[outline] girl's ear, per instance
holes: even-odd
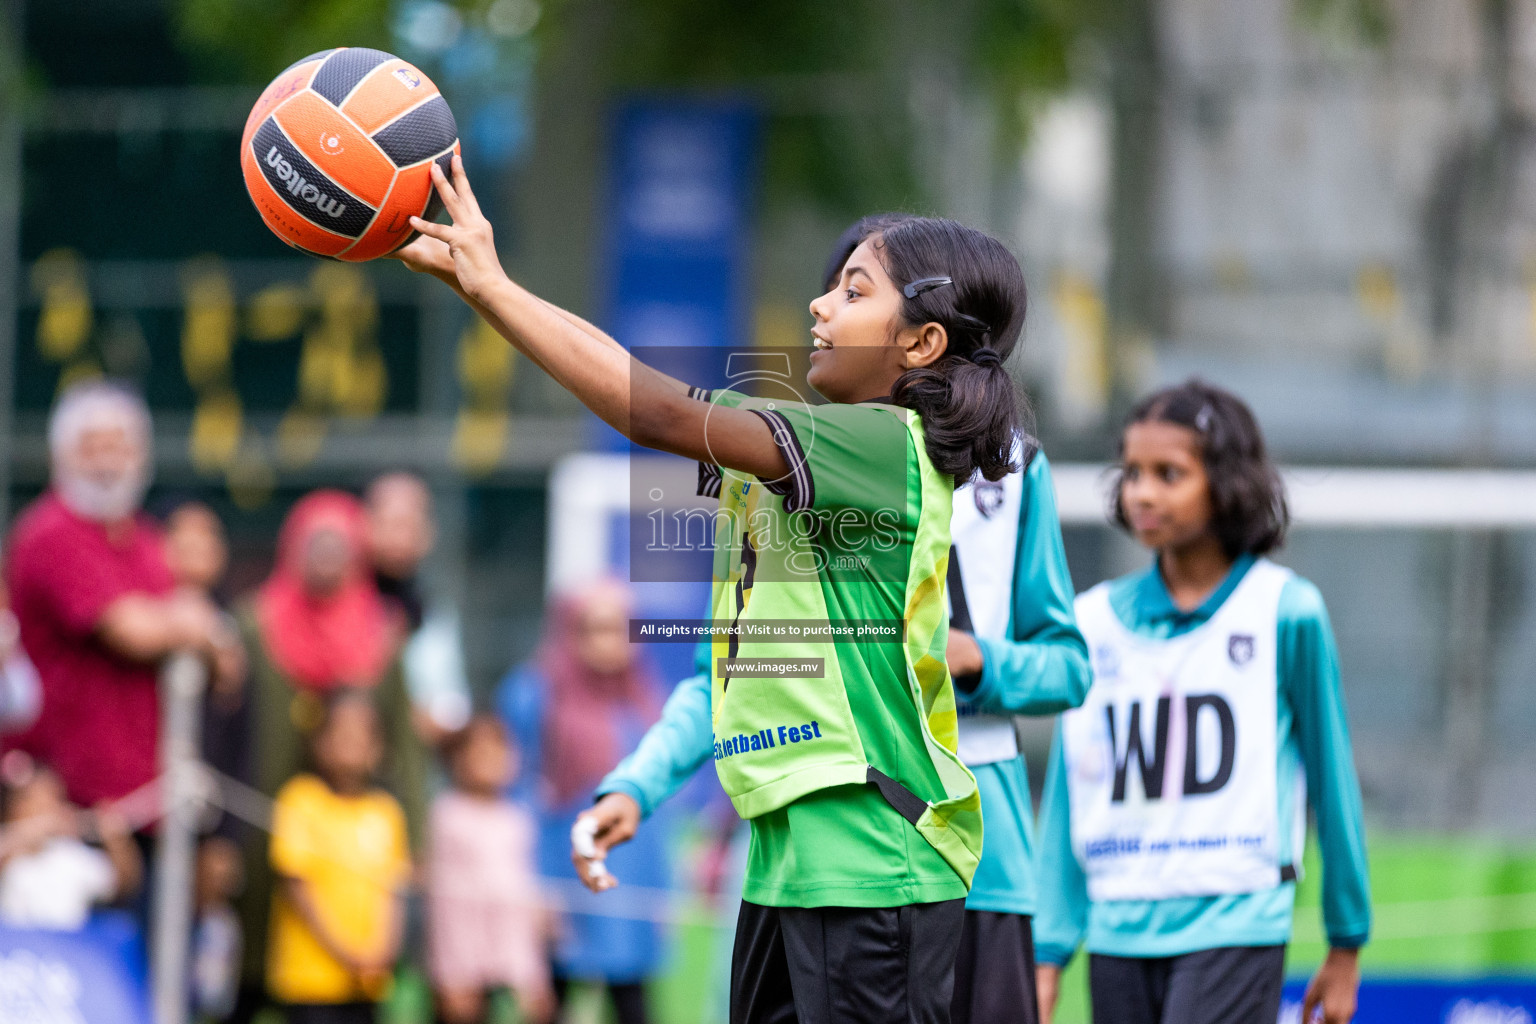
[[[903,332],[900,340],[905,348],[905,364],[907,369],[912,369],[930,366],[942,357],[947,351],[947,333],[944,327],[936,322],[930,322]]]

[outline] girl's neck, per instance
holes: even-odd
[[[345,797],[355,797],[367,793],[369,789],[369,780],[365,778],[339,777],[333,774],[322,774],[321,777],[327,786],[335,794]]]
[[[501,797],[500,791],[494,788],[475,787],[459,785],[455,787],[457,793],[464,797],[477,802],[497,802]]]
[[[1185,612],[1194,611],[1216,591],[1231,570],[1233,563],[1215,536],[1207,534],[1190,543],[1161,549],[1158,555],[1158,567],[1169,595],[1176,607]]]

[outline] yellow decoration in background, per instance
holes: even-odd
[[[195,468],[204,473],[227,468],[233,461],[240,447],[243,427],[243,410],[239,396],[231,388],[202,395],[195,407],[188,440],[190,457]]]
[[[1062,382],[1064,404],[1077,411],[1074,418],[1084,422],[1098,421],[1107,407],[1110,387],[1107,342],[1107,313],[1103,299],[1092,280],[1077,271],[1065,270],[1058,273],[1053,280],[1053,304],[1067,340]]]
[[[339,359],[344,358],[343,347],[346,341],[345,337],[338,339],[334,330],[320,325],[306,332],[299,362],[296,403],[309,408],[322,408],[331,404],[336,383],[346,371],[336,366]]]
[[[352,331],[360,334],[376,326],[378,315],[377,301],[370,282],[362,271],[351,265],[326,263],[320,265],[310,276],[310,292],[319,304],[322,319],[329,323],[346,323]]]
[[[477,317],[464,332],[460,340],[458,365],[460,381],[466,395],[475,400],[473,404],[500,402],[509,392],[514,379],[516,350],[508,342],[484,321]]]
[[[31,288],[41,303],[36,339],[39,354],[47,361],[64,362],[77,354],[90,336],[94,322],[84,265],[78,253],[68,248],[54,248],[42,254],[34,264],[31,273]]]
[[[496,469],[510,439],[510,417],[506,407],[515,378],[516,368],[515,351],[510,344],[485,322],[476,317],[459,337],[458,370],[464,398],[456,420],[451,452],[454,463],[466,472],[484,475]]]
[[[69,363],[61,370],[56,393],[61,394],[70,387],[82,381],[98,379],[104,376],[103,371],[99,364],[93,359],[86,358]]]
[[[1400,308],[1400,297],[1394,274],[1390,267],[1377,264],[1361,267],[1356,278],[1356,290],[1359,301],[1368,314],[1375,318],[1385,320],[1393,318]]]
[[[1368,317],[1379,325],[1383,362],[1390,375],[1398,380],[1417,381],[1427,372],[1429,360],[1429,339],[1419,325],[1408,315],[1392,267],[1380,264],[1369,264],[1360,268],[1355,280],[1357,298]]]
[[[327,433],[327,422],[322,416],[300,408],[291,408],[279,422],[276,435],[276,451],[278,459],[285,467],[298,468],[313,462],[319,455]]]
[[[258,508],[270,501],[276,485],[276,475],[257,438],[250,438],[241,446],[226,472],[226,486],[234,504],[243,510],[250,510]]]
[[[189,384],[198,391],[213,385],[227,385],[230,373],[230,363],[236,336],[236,310],[233,286],[223,264],[215,257],[201,257],[190,264],[183,277],[184,317],[181,352],[184,370]]]
[[[387,391],[387,373],[382,354],[376,347],[357,354],[348,363],[350,372],[345,389],[338,388],[338,404],[342,413],[355,419],[373,419],[382,409]]]
[[[281,283],[269,286],[257,292],[248,303],[245,313],[245,333],[252,341],[271,342],[289,338],[299,333],[310,307],[309,298],[304,288],[296,284]]]
[[[505,409],[478,410],[466,407],[458,412],[452,444],[452,456],[456,464],[465,472],[480,475],[488,474],[497,467],[510,439],[510,417]]]
[[[754,312],[754,329],[753,344],[762,347],[793,348],[808,345],[810,324],[804,306],[797,307],[781,303],[761,303]]]

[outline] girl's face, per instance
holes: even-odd
[[[901,318],[902,294],[883,267],[872,238],[860,244],[849,257],[835,286],[811,303],[813,345],[807,382],[830,401],[848,403],[887,396],[893,383],[906,369],[930,363],[943,354],[945,337],[938,325],[906,326]]]
[[[345,581],[354,557],[350,542],[341,530],[326,525],[316,529],[307,540],[303,551],[302,574],[305,589],[312,595],[325,598],[336,592]]]
[[[1151,421],[1132,424],[1125,432],[1120,500],[1135,540],[1151,549],[1181,548],[1205,537],[1210,531],[1212,513],[1209,484],[1204,465],[1198,434],[1190,428],[1166,422]]]
[[[461,788],[474,793],[493,794],[501,792],[517,778],[516,763],[511,749],[504,736],[491,728],[477,728],[465,741],[454,766],[456,779]]]
[[[630,666],[633,656],[628,634],[629,607],[620,595],[600,592],[589,599],[582,610],[577,625],[577,655],[588,669],[601,675],[613,675],[627,670]]]
[[[369,779],[379,766],[384,753],[380,722],[374,709],[362,700],[347,700],[333,708],[327,721],[313,740],[316,765],[321,775],[337,790],[350,791],[366,786]]]
[[[205,590],[214,587],[222,577],[227,563],[228,552],[222,525],[215,514],[205,506],[193,503],[178,507],[167,520],[166,553],[174,576],[179,584]]]

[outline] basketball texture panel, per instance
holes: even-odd
[[[438,89],[429,79],[403,60],[393,59],[375,67],[346,100],[342,107],[343,111],[366,132],[371,134],[404,113],[438,94]]]
[[[393,252],[414,240],[419,234],[409,226],[409,217],[413,215],[428,220],[434,220],[443,210],[442,201],[431,181],[430,173],[431,161],[401,170],[397,179],[396,187],[373,224],[356,243],[340,257],[345,260],[360,261],[376,258]],[[447,174],[453,154],[459,151],[457,145],[435,161]],[[418,197],[413,206],[411,196]],[[424,191],[425,202],[419,201]]]
[[[311,83],[311,88],[335,106],[340,107],[351,93],[368,75],[377,66],[393,59],[392,55],[376,50],[365,48],[346,48],[334,52],[327,57]]]
[[[440,96],[435,96],[373,133],[373,139],[396,166],[407,166],[436,157],[454,144],[458,137],[456,123],[446,101]]]
[[[291,98],[277,109],[273,117],[298,150],[316,167],[339,186],[376,208],[383,203],[393,184],[397,165],[376,142],[360,131],[336,108],[309,89]]]
[[[291,65],[277,76],[261,94],[248,117],[242,132],[242,146],[248,145],[252,133],[278,106],[306,89],[315,73],[320,67],[320,59],[333,50],[305,58]]]

